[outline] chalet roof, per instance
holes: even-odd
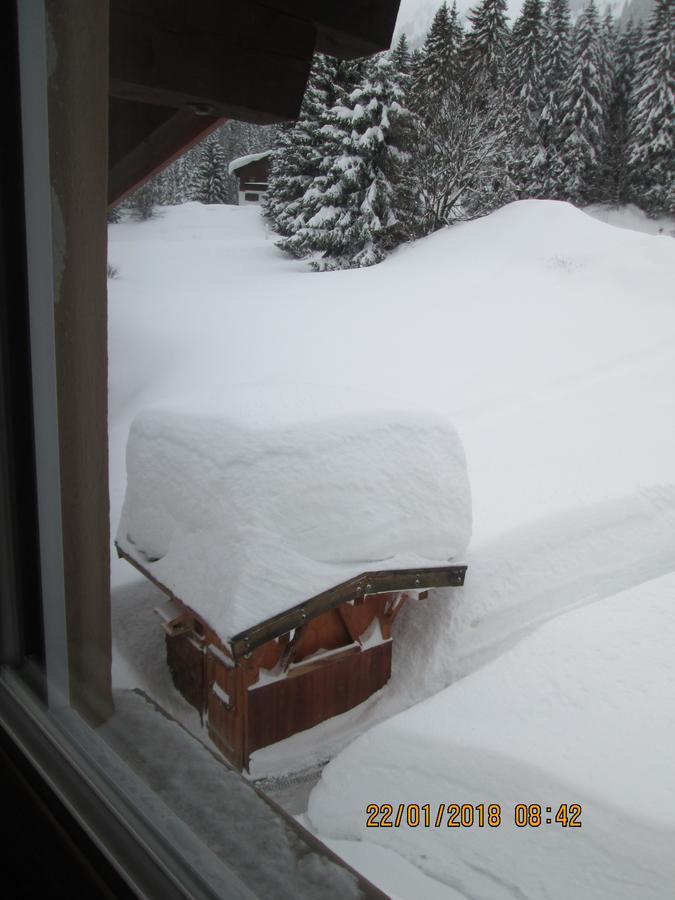
[[[453,426],[428,415],[384,413],[325,415],[317,421],[261,413],[261,403],[241,404],[256,409],[257,420],[243,421],[234,414],[217,417],[154,410],[141,413],[132,424],[127,451],[127,491],[117,537],[119,548],[162,586],[201,616],[225,640],[232,640],[265,625],[260,634],[283,633],[299,624],[303,612],[312,614],[311,600],[339,587],[335,603],[358,597],[358,581],[367,574],[407,570],[406,581],[379,590],[422,589],[434,583],[419,578],[420,572],[446,568],[461,559],[469,540],[471,527],[470,493],[463,450]],[[442,584],[457,583],[454,570]]]
[[[233,160],[229,163],[228,172],[231,175],[240,169],[252,163],[268,158],[272,151],[271,150],[267,150],[258,153],[246,155]]]

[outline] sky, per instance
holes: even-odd
[[[421,42],[442,0],[401,0],[396,29],[397,36],[404,30],[414,45]],[[519,14],[523,4],[523,0],[506,0],[508,13],[512,20]],[[625,0],[601,0],[597,5],[603,11],[609,4],[618,14],[623,7]],[[461,15],[465,16],[469,9],[477,5],[478,0],[457,0],[457,6]],[[584,5],[583,0],[571,0],[570,6],[573,10]]]

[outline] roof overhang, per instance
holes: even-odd
[[[463,586],[467,569],[467,565],[449,565],[414,569],[380,570],[366,571],[320,593],[231,637],[220,635],[221,639],[228,642],[234,658],[239,659],[260,646],[303,625],[322,614],[347,602],[361,601],[367,595],[412,591],[423,591],[431,588]],[[143,564],[124,550],[115,542],[117,555],[130,563],[169,597],[188,609],[194,610],[186,601],[178,597],[165,585],[155,578]]]
[[[317,595],[230,638],[229,642],[235,659],[245,655],[265,643],[305,624],[320,615],[347,602],[359,601],[365,596],[376,594],[426,590],[430,588],[463,586],[467,567],[463,565],[448,566],[408,569],[366,571]]]
[[[227,0],[110,0],[110,177],[109,202],[113,205],[228,118],[264,124],[297,119],[315,49],[345,59],[371,55],[390,46],[400,0]]]

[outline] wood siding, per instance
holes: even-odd
[[[240,190],[244,190],[255,184],[257,189],[261,189],[256,186],[261,184],[265,184],[265,190],[268,182],[268,167],[269,161],[267,157],[263,159],[251,162],[237,169],[234,174],[238,177],[240,184]]]
[[[248,762],[245,750],[245,726],[247,714],[247,704],[242,667],[226,665],[217,653],[206,651],[206,696],[209,736],[227,758],[239,768],[244,768]],[[229,699],[229,703],[225,699],[225,694]]]
[[[248,768],[251,753],[357,706],[387,683],[391,669],[391,624],[409,596],[404,591],[367,595],[324,611],[293,630],[263,643],[235,660],[231,649],[201,617],[175,597],[171,601],[175,607],[173,619],[165,620],[167,659],[176,688],[207,720],[209,736],[226,758],[240,769]]]
[[[166,643],[167,661],[175,687],[191,705],[195,707],[201,715],[204,711],[205,685],[205,667],[203,647],[190,634],[180,634],[173,636],[166,635]]]
[[[257,749],[274,743],[350,709],[364,701],[388,681],[391,670],[391,641],[362,652],[347,653],[332,661],[329,659],[315,666],[308,666],[308,671],[301,675],[298,669],[289,677],[248,690],[248,729],[247,750],[249,755]]]

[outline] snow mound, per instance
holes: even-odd
[[[141,412],[131,425],[127,449],[127,489],[116,541],[226,638],[366,570],[443,565],[465,553],[472,527],[470,493],[463,447],[453,427],[440,418],[415,413],[363,412],[308,421],[277,416],[271,427],[262,415],[239,418],[155,410]]]
[[[635,898],[671,898],[675,874],[675,774],[671,753],[675,738],[675,675],[673,664],[675,574],[671,574],[557,618],[492,663],[421,704],[371,729],[328,765],[310,799],[308,815],[317,832],[341,839],[366,840],[396,850],[431,875],[470,897],[496,899],[516,896],[524,898]],[[366,829],[365,804],[430,803],[434,820],[439,803],[502,804],[502,822],[498,828],[415,827]],[[543,821],[539,827],[515,827],[515,805],[541,804]],[[581,804],[581,828],[571,830],[554,821],[560,804]]]
[[[630,204],[619,206],[598,203],[590,205],[584,208],[584,212],[592,217],[615,227],[641,232],[652,235],[663,235],[675,237],[675,217],[666,215],[660,216],[649,216],[642,210],[634,204]]]

